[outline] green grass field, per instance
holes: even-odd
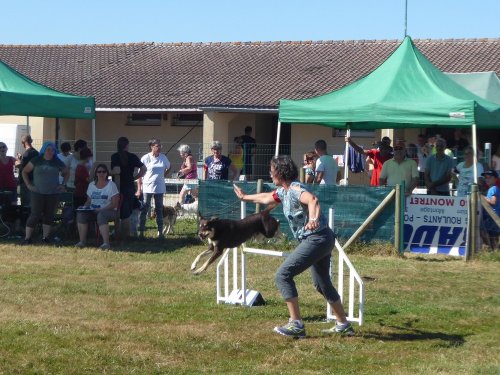
[[[177,234],[162,242],[150,238],[143,242],[131,241],[117,246],[111,251],[100,251],[94,248],[77,249],[73,247],[17,246],[13,240],[0,240],[0,374],[498,374],[500,341],[499,254],[485,253],[466,263],[461,259],[437,256],[396,256],[383,247],[356,246],[348,255],[366,282],[365,324],[356,328],[356,337],[323,337],[319,331],[332,323],[325,323],[325,303],[312,287],[309,274],[303,274],[297,280],[308,337],[302,341],[285,338],[272,333],[273,326],[287,321],[286,308],[274,286],[273,275],[281,260],[262,256],[251,257],[248,268],[248,286],[261,292],[266,300],[267,306],[249,308],[230,305],[217,305],[215,301],[215,266],[199,277],[192,276],[189,267],[194,257],[206,247],[194,236],[195,222],[178,222]],[[77,242],[68,240],[67,246]]]

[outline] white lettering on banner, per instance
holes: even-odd
[[[450,112],[449,115],[450,118],[465,118],[465,112]]]
[[[434,254],[439,253],[451,255],[464,256],[467,239],[467,227],[468,219],[467,200],[462,197],[422,196],[414,195],[406,198],[406,202],[404,220],[404,243],[405,251]]]

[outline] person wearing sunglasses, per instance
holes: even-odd
[[[87,191],[87,199],[83,206],[77,208],[77,223],[79,235],[79,241],[75,246],[82,248],[86,246],[86,242],[88,230],[88,223],[92,221],[96,221],[104,243],[99,247],[102,249],[110,249],[109,232],[109,221],[114,221],[117,217],[117,212],[119,201],[119,194],[118,189],[115,183],[109,179],[109,170],[105,164],[99,164],[95,169],[93,180],[89,185]]]
[[[394,157],[383,163],[382,169],[381,169],[379,182],[381,186],[387,185],[388,186],[394,186],[404,181],[405,185],[405,196],[409,196],[417,185],[419,180],[419,174],[416,160],[407,157],[406,152],[406,145],[404,140],[398,139],[395,143],[393,149]]]

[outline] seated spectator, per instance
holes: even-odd
[[[497,185],[498,175],[495,170],[489,170],[481,174],[485,179],[488,189],[486,196],[482,198],[489,204],[498,217],[500,214],[500,189]],[[496,250],[498,243],[498,237],[500,233],[500,228],[487,212],[483,210],[483,219],[481,225],[481,236],[484,242],[488,244],[492,250]]]
[[[99,247],[102,249],[110,249],[109,232],[109,226],[108,222],[116,219],[119,200],[119,193],[116,184],[108,179],[109,175],[109,170],[105,164],[99,164],[95,169],[93,180],[89,185],[87,191],[87,200],[81,208],[87,209],[89,211],[78,210],[77,215],[77,221],[79,237],[80,241],[75,245],[81,248],[86,246],[86,242],[88,230],[88,223],[92,221],[96,221],[104,243]]]
[[[394,186],[404,181],[405,185],[405,196],[409,196],[417,185],[419,176],[416,161],[406,156],[405,140],[396,140],[393,150],[394,154],[393,158],[388,160],[383,164],[380,176],[380,185]]]
[[[457,196],[466,196],[469,191],[469,186],[474,183],[474,174],[473,153],[473,149],[471,146],[467,146],[463,151],[464,161],[459,163],[453,171],[458,181],[457,188]],[[483,172],[483,167],[481,163],[476,163],[477,170],[478,176],[481,176]]]
[[[310,151],[304,154],[303,164],[303,167],[305,171],[305,183],[308,183],[313,184],[315,180],[315,166],[318,156],[315,151]]]

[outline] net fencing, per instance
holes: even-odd
[[[327,216],[330,207],[334,208],[334,220],[335,232],[339,239],[346,240],[354,233],[383,200],[393,188],[386,187],[344,186],[326,185],[309,185],[310,191],[319,198],[323,214]],[[199,181],[199,212],[204,217],[217,217],[227,219],[240,219],[241,205],[233,190],[232,183],[225,181]],[[394,205],[392,201],[374,220],[359,239],[365,242],[375,241],[394,242]],[[281,208],[273,210],[272,215],[280,221],[280,229],[288,238],[293,239],[288,223],[283,214]],[[257,192],[257,182],[237,182],[246,194],[253,194]],[[246,216],[254,213],[256,209],[255,204],[247,202],[246,207]],[[262,192],[269,192],[277,188],[271,183],[263,183]]]

